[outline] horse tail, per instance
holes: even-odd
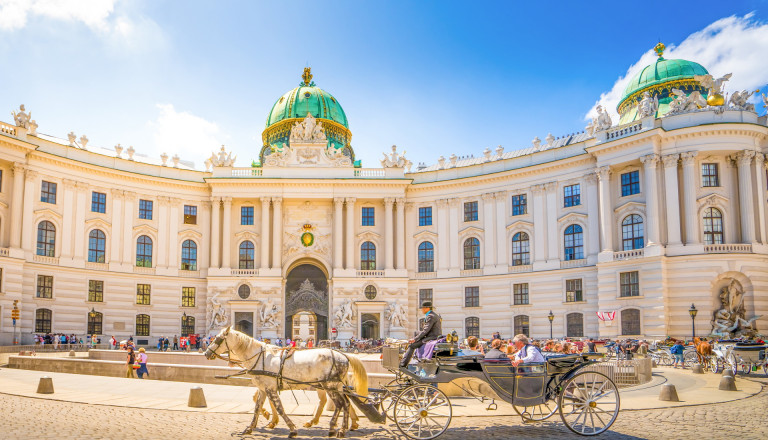
[[[352,372],[355,390],[358,395],[364,396],[368,396],[368,379],[366,370],[362,362],[356,357],[348,354],[347,358]]]

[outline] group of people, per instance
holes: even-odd
[[[99,337],[93,336],[78,337],[77,335],[73,334],[68,335],[60,333],[49,333],[45,334],[34,334],[34,345],[52,345],[56,349],[62,348],[63,349],[71,348],[71,346],[83,346],[87,344],[95,345],[102,342]]]
[[[158,351],[180,350],[189,352],[191,349],[198,350],[203,346],[203,348],[207,348],[208,343],[210,342],[210,338],[204,338],[197,334],[190,334],[187,336],[182,336],[174,335],[172,341],[168,337],[162,336],[159,338],[156,346]]]
[[[143,379],[145,374],[149,379],[149,373],[147,367],[147,362],[148,358],[146,351],[143,347],[139,348],[138,353],[134,350],[133,345],[131,344],[127,346],[126,378],[136,378],[137,374],[139,379]]]

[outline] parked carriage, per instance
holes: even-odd
[[[548,357],[546,362],[522,364],[516,367],[507,359],[484,359],[481,355],[459,356],[458,344],[438,344],[434,359],[410,365],[406,368],[400,368],[397,348],[385,348],[383,355],[383,365],[397,377],[382,389],[371,389],[368,401],[383,411],[404,435],[415,440],[427,440],[439,437],[448,427],[452,417],[452,406],[450,400],[436,385],[451,383],[471,396],[491,400],[490,409],[495,406],[495,400],[502,400],[511,404],[524,421],[542,421],[558,413],[566,426],[575,433],[587,436],[598,435],[610,428],[619,413],[620,403],[618,388],[613,381],[602,373],[583,370],[602,355],[588,354],[554,355]],[[371,418],[370,410],[359,397],[349,392],[348,397]]]
[[[746,342],[734,340],[723,340],[715,343],[713,347],[713,356],[709,359],[710,369],[714,372],[718,373],[726,368],[730,368],[734,374],[740,372],[743,374],[748,374],[752,371],[762,368],[764,374],[768,375],[768,345],[754,342]]]

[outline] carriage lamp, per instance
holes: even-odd
[[[698,312],[698,310],[696,309],[694,304],[692,304],[690,310],[689,308],[689,313],[691,317],[692,321],[692,339],[695,338],[695,318]]]
[[[547,317],[550,323],[550,339],[553,339],[553,325],[554,315],[552,311],[550,310],[548,315]]]

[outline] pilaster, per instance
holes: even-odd
[[[26,166],[16,161],[13,165],[13,187],[11,203],[10,241],[10,248],[17,249],[21,247],[22,227],[22,217],[24,202],[24,191]]]
[[[123,230],[122,224],[123,212],[124,190],[116,189],[112,189],[111,192],[112,221],[110,239],[110,247],[109,262],[111,270],[115,270],[119,268],[121,255],[120,248],[122,241],[120,238],[121,231]]]
[[[346,217],[345,224],[346,222],[345,230],[346,234],[345,241],[346,246],[345,259],[345,269],[351,271],[355,270],[355,252],[354,233],[356,225],[355,214],[355,205],[356,199],[351,197],[345,198],[346,206]]]
[[[686,246],[699,245],[701,242],[701,236],[699,230],[698,214],[696,203],[696,191],[697,187],[696,183],[695,160],[698,152],[685,152],[681,154],[683,169],[683,203],[685,223],[685,242]]]
[[[508,212],[507,203],[508,195],[507,191],[499,191],[494,193],[495,207],[495,214],[496,218],[495,223],[491,228],[496,227],[495,240],[496,258],[495,263],[497,268],[496,273],[506,273],[508,270],[508,249],[511,245],[507,239],[506,229]]]
[[[483,269],[491,270],[496,264],[496,256],[497,240],[495,236],[496,231],[494,225],[495,218],[494,211],[495,198],[493,193],[483,193],[481,197],[483,205],[483,214],[484,254],[482,264]]]
[[[25,174],[22,223],[22,236],[21,245],[24,252],[30,256],[34,253],[33,244],[33,240],[37,225],[34,224],[33,211],[35,196],[39,187],[37,184],[38,180],[38,173],[33,170],[27,170]]]
[[[658,185],[657,169],[660,158],[658,154],[650,154],[641,157],[640,159],[644,166],[645,187],[646,195],[646,234],[647,240],[646,247],[650,247],[659,246],[660,242],[659,235],[659,220]]]
[[[406,203],[405,198],[396,198],[396,224],[395,226],[396,230],[395,239],[396,261],[396,269],[401,270],[406,269],[405,260],[405,205]]]
[[[754,203],[751,163],[756,153],[750,150],[744,150],[735,156],[738,168],[739,188],[739,202],[741,210],[741,235],[743,243],[755,243],[755,213],[753,209]]]
[[[220,223],[221,207],[221,197],[215,196],[211,198],[212,207],[211,218],[211,247],[210,252],[211,268],[216,269],[220,268],[220,245],[221,227]]]
[[[282,226],[283,222],[282,217],[282,203],[283,199],[280,197],[272,197],[273,211],[273,232],[272,249],[273,253],[272,258],[272,269],[282,269]]]
[[[390,271],[394,269],[394,260],[393,243],[394,239],[393,220],[393,210],[394,198],[384,198],[384,216],[385,230],[384,234],[385,250],[384,254],[385,260],[385,269]]]
[[[270,238],[270,220],[269,218],[271,197],[260,197],[261,207],[261,226],[260,235],[261,239],[260,246],[260,267],[262,272],[266,270],[270,267],[269,262]]]
[[[681,234],[680,209],[678,179],[678,170],[677,168],[680,154],[671,154],[663,157],[664,171],[666,211],[667,246],[678,246],[682,245]]]
[[[73,255],[73,244],[74,226],[76,210],[63,209],[63,219],[61,239],[61,248],[60,261],[64,264],[71,264],[71,260]],[[72,207],[74,202],[76,189],[76,181],[69,179],[63,179],[63,202],[65,207]],[[74,243],[74,246],[87,246],[87,243]]]
[[[222,197],[223,208],[222,233],[222,240],[221,269],[231,269],[231,241],[232,235],[231,231],[232,223],[231,216],[232,218],[232,197]]]

